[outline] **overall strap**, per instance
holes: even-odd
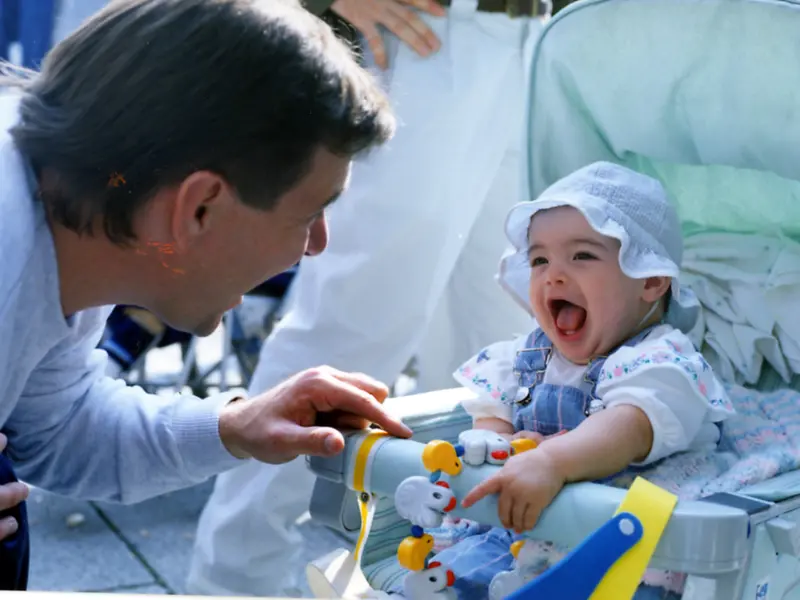
[[[517,352],[513,369],[514,374],[518,376],[520,388],[529,388],[541,381],[553,347],[552,343],[543,331],[539,328],[530,334],[526,341],[525,348]]]

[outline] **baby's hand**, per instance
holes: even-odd
[[[565,477],[561,474],[552,458],[541,448],[513,456],[498,473],[479,484],[464,498],[462,504],[466,509],[490,494],[498,493],[498,516],[504,527],[522,533],[534,527],[541,513],[553,500],[565,484]]]

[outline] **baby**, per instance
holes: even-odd
[[[511,457],[498,472],[471,491],[462,501],[466,508],[490,494],[498,494],[499,519],[506,529],[483,530],[440,552],[435,558],[454,572],[460,599],[486,599],[490,582],[496,573],[513,568],[510,545],[535,525],[541,513],[567,483],[589,480],[605,480],[641,469],[678,452],[717,445],[722,421],[733,412],[722,386],[686,335],[698,319],[699,305],[693,294],[677,282],[683,248],[680,221],[658,181],[613,164],[599,162],[577,171],[548,188],[537,200],[516,205],[507,217],[506,232],[514,247],[502,259],[499,277],[502,285],[535,316],[536,328],[529,335],[489,346],[462,366],[454,377],[478,395],[464,406],[474,419],[474,428],[493,431],[504,436],[534,438],[539,448]],[[635,600],[679,598],[663,575],[644,582]]]

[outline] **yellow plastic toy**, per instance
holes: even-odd
[[[400,565],[405,568],[411,571],[420,571],[426,569],[426,560],[431,551],[433,550],[434,540],[432,536],[428,534],[424,534],[420,537],[416,537],[410,536],[404,539],[398,547],[397,556]]]
[[[463,466],[456,449],[453,445],[447,442],[439,440],[434,440],[426,445],[422,454],[422,461],[425,469],[433,473],[440,471],[445,473],[450,476],[457,476],[461,471]]]

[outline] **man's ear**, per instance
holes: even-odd
[[[648,303],[652,303],[663,297],[670,288],[672,279],[670,277],[660,276],[655,277],[646,278],[642,296],[643,300]]]
[[[171,233],[177,248],[186,248],[196,239],[204,235],[210,228],[229,198],[230,185],[219,175],[209,171],[198,171],[191,174],[178,185],[171,210]]]

